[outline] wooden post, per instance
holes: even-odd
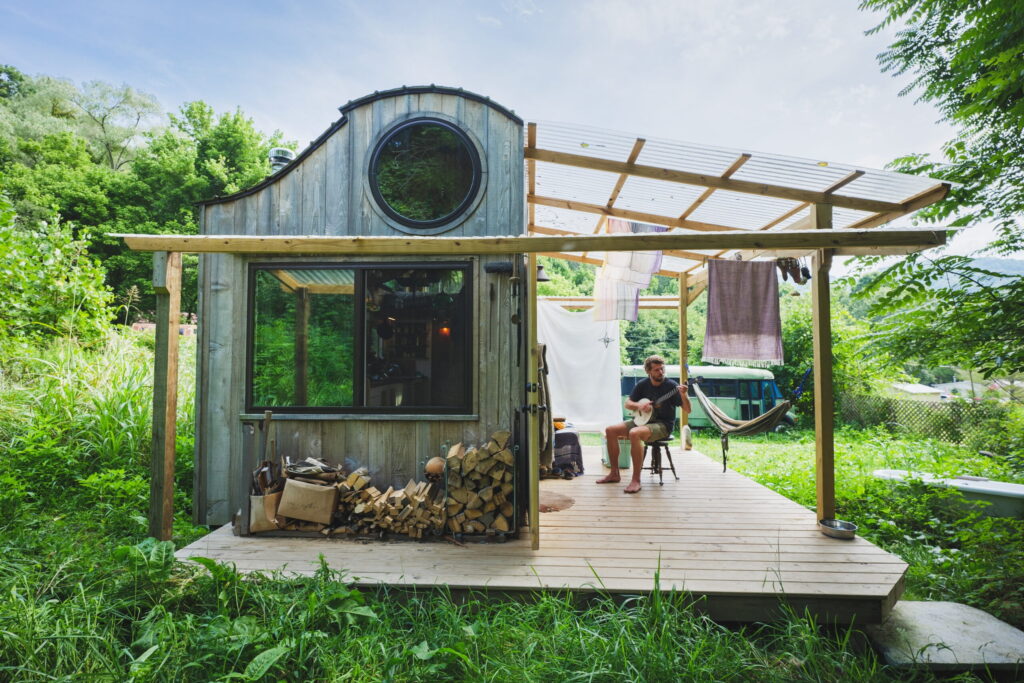
[[[834,427],[834,407],[829,273],[833,253],[828,249],[819,249],[814,254],[811,286],[812,294],[814,381],[814,399],[816,446],[816,494],[818,519],[833,518],[835,514]],[[811,208],[812,225],[817,229],[832,229],[832,211],[830,205],[814,204]]]
[[[308,330],[310,310],[310,299],[308,287],[298,287],[295,291],[295,381],[295,406],[306,406],[308,393]]]
[[[688,307],[688,277],[686,273],[680,273],[678,277],[679,295],[679,309],[678,313],[679,329],[680,384],[685,386],[688,379],[687,359],[688,353],[687,319]],[[684,432],[688,424],[688,414],[680,408],[680,431],[683,450],[689,450]]]
[[[539,351],[537,339],[537,255],[532,253],[527,257],[527,273],[524,279],[526,300],[528,304],[527,325],[527,337],[529,348],[527,379],[529,386],[527,393],[528,423],[529,502],[529,519],[531,539],[531,548],[536,551],[539,547],[539,504],[540,430],[538,409],[539,387]]]
[[[175,459],[176,419],[178,372],[178,348],[180,321],[181,254],[176,252],[155,252],[153,258],[154,265],[153,284],[156,295],[156,335],[153,389],[151,468],[151,487],[149,521],[149,534],[160,540],[170,540],[172,536]]]

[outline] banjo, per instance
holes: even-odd
[[[665,394],[654,401],[650,412],[643,413],[640,409],[631,411],[632,419],[635,426],[642,426],[646,425],[654,414],[656,408],[674,396],[678,394],[678,388],[678,384]]]

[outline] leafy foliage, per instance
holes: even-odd
[[[96,339],[105,333],[111,295],[103,283],[103,270],[88,254],[88,233],[76,238],[70,225],[59,220],[39,223],[33,229],[20,229],[15,226],[14,213],[5,199],[0,195],[0,277],[5,285],[0,288],[0,308],[4,313],[0,320],[0,368],[13,354],[13,349],[25,349],[32,341],[46,337],[62,335],[88,340]]]
[[[263,135],[241,111],[217,115],[205,102],[189,102],[167,118],[169,125],[159,129],[151,125],[161,111],[155,99],[131,88],[94,81],[77,87],[68,81],[46,77],[30,78],[13,67],[3,67],[0,103],[0,190],[9,196],[17,210],[17,226],[27,229],[56,212],[80,229],[95,235],[89,251],[103,260],[107,284],[120,295],[134,287],[142,294],[141,309],[152,310],[150,255],[132,252],[109,233],[160,233],[195,234],[199,230],[196,203],[216,196],[233,193],[259,182],[271,171],[266,155],[271,147],[283,145],[280,134]],[[196,303],[196,257],[185,256],[182,310],[194,310]]]
[[[964,0],[862,0],[861,8],[885,12],[883,21],[874,31],[891,24],[900,24],[896,39],[879,58],[884,71],[913,77],[903,93],[916,92],[920,100],[936,105],[946,120],[959,128],[958,136],[944,144],[941,160],[914,153],[893,161],[895,170],[929,175],[956,182],[947,199],[918,213],[920,220],[968,227],[982,220],[995,222],[1000,237],[987,250],[1008,256],[1024,250],[1024,168],[1020,161],[1024,156],[1024,83],[1019,70],[1024,56],[1024,12],[1015,0],[997,0],[981,3]],[[871,313],[885,317],[884,329],[874,342],[888,349],[910,349],[932,365],[959,363],[980,369],[987,376],[1000,372],[1019,372],[1024,366],[1019,343],[1006,345],[1004,341],[1024,339],[1024,277],[1014,276],[993,283],[991,274],[956,256],[932,258],[919,254],[883,269],[872,286],[862,289],[862,296],[876,297]],[[878,266],[878,258],[866,259],[865,268]]]

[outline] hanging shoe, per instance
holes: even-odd
[[[779,258],[777,261],[777,265],[782,274],[782,277],[784,281],[788,280],[788,269],[786,263],[787,259],[783,258]]]

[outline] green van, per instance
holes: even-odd
[[[687,373],[691,379],[699,378],[703,393],[733,419],[750,420],[769,410],[783,399],[772,373],[765,369],[728,366],[690,366]],[[629,395],[636,383],[647,376],[641,364],[621,367],[621,394],[624,398]],[[692,408],[689,418],[689,425],[693,428],[714,427],[690,388]],[[666,376],[677,381],[680,377],[680,365],[666,365]],[[791,412],[784,416],[779,426],[785,428],[795,425],[795,418]]]

